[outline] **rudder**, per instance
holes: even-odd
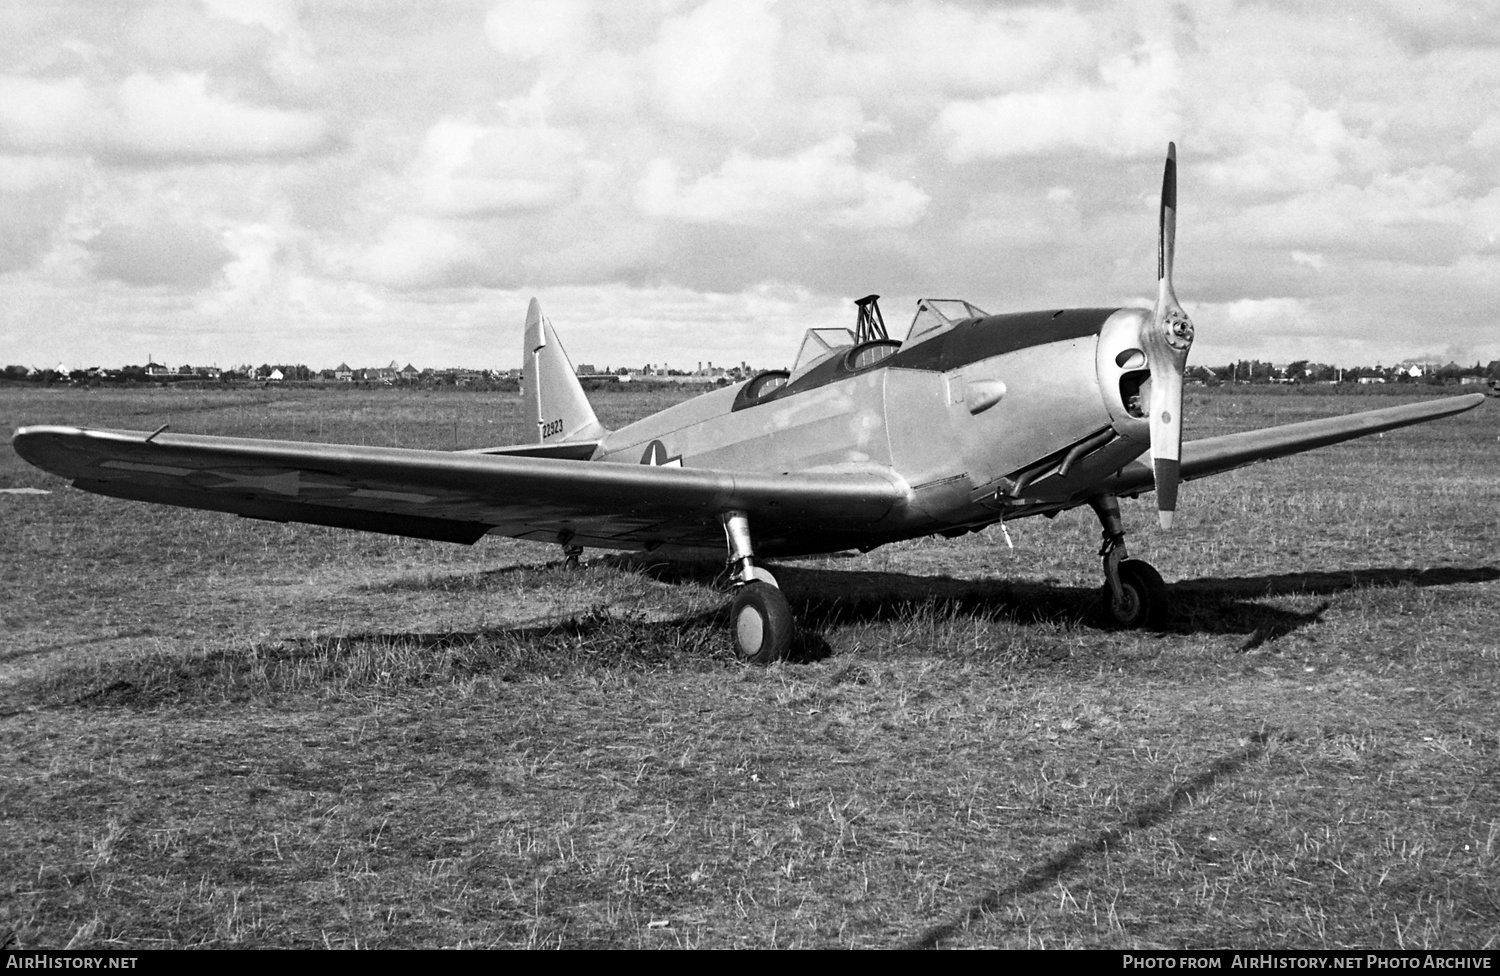
[[[600,440],[608,432],[599,422],[571,364],[549,320],[542,315],[539,302],[533,297],[528,308],[524,333],[522,399],[528,418],[535,422],[537,445]]]

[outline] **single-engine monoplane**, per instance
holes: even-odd
[[[963,300],[922,299],[904,341],[889,337],[875,295],[859,300],[855,328],[808,328],[792,369],[768,371],[612,431],[600,424],[554,329],[533,298],[524,321],[523,405],[536,433],[531,443],[456,453],[38,425],[17,430],[12,444],[27,461],[100,495],[297,522],[467,543],[495,534],[560,545],[571,562],[586,547],[683,553],[728,550],[735,587],[731,618],[737,648],[748,661],[769,662],[788,653],[794,628],[789,605],[760,559],[852,550],[935,533],[952,537],[1011,520],[1089,505],[1102,523],[1103,607],[1107,622],[1124,628],[1160,625],[1167,609],[1165,584],[1150,564],[1127,558],[1118,499],[1154,491],[1162,527],[1170,527],[1180,482],[1472,409],[1486,398],[1472,394],[1191,441],[1182,441],[1183,384],[1194,328],[1172,289],[1177,194],[1175,147],[1168,147],[1159,211],[1157,300],[1154,308],[1072,308],[992,315]]]

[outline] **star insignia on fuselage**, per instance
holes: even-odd
[[[641,463],[646,465],[672,467],[683,467],[682,455],[668,456],[666,447],[661,440],[654,440],[649,444],[641,458]]]

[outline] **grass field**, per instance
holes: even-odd
[[[1500,936],[1500,414],[1489,404],[1469,414],[1185,485],[1177,531],[1158,533],[1149,500],[1124,503],[1131,555],[1151,560],[1169,581],[1176,608],[1166,633],[1115,633],[1096,628],[1098,525],[1088,510],[1012,524],[1013,549],[996,533],[893,545],[866,555],[785,562],[776,572],[810,638],[799,662],[743,667],[731,653],[718,568],[589,552],[583,573],[563,571],[560,550],[489,538],[470,548],[141,505],[82,494],[0,450],[0,488],[40,488],[51,494],[0,493],[0,928],[23,947],[498,946],[543,947],[1498,947]],[[52,422],[449,449],[520,440],[515,395],[342,390],[111,391],[0,386],[0,427]],[[1280,395],[1219,391],[1188,394],[1189,437],[1389,405],[1401,397]],[[664,406],[670,394],[600,393],[594,400],[609,426]]]

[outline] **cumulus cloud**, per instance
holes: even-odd
[[[402,215],[393,219],[373,243],[331,248],[324,258],[329,269],[357,280],[407,290],[452,285],[484,262],[485,252],[463,229],[443,220],[414,215]]]
[[[1096,52],[1116,44],[1108,21],[1066,7],[985,5],[973,7],[924,1],[898,4],[855,2],[835,8],[801,5],[793,8],[797,26],[788,32],[807,44],[807,38],[827,38],[809,53],[816,61],[820,86],[882,99],[895,95],[984,96],[1036,87],[1054,73],[1087,70],[1097,59]]]
[[[0,77],[0,144],[16,151],[98,155],[106,158],[145,161],[223,161],[304,155],[329,148],[331,134],[326,122],[312,113],[245,104],[208,91],[207,75],[180,73],[161,78],[139,72],[110,87],[96,87],[77,77],[54,80],[11,75]]]
[[[629,121],[637,121],[646,92],[641,59],[608,50],[594,51],[586,58],[570,62],[566,69],[551,73],[540,84],[560,112],[570,117],[586,120],[617,119]]]
[[[592,19],[590,7],[586,0],[548,0],[544,4],[531,0],[507,0],[492,7],[484,21],[485,34],[491,45],[502,55],[524,61],[569,57],[588,44],[591,36]]]
[[[550,209],[574,197],[580,180],[581,141],[570,132],[538,124],[488,126],[445,119],[429,128],[419,155],[407,172],[419,206],[431,214],[450,217],[474,217]]]
[[[1268,298],[1264,299],[1243,299],[1217,306],[1204,306],[1201,310],[1206,316],[1217,320],[1225,327],[1235,330],[1298,332],[1306,331],[1315,324],[1315,316],[1304,301],[1290,298]]]
[[[0,156],[0,272],[33,266],[51,247],[60,221],[69,208],[70,198],[84,178],[80,166],[67,160],[43,156]]]
[[[156,3],[136,10],[122,36],[142,58],[167,70],[210,70],[228,65],[252,64],[261,57],[272,36],[268,24],[245,18],[239,4],[221,3],[226,10],[223,16],[216,15],[212,4],[196,7],[182,4]]]
[[[769,0],[709,0],[685,14],[667,18],[661,26],[658,42],[648,53],[656,100],[670,118],[710,126],[740,126],[743,113],[769,103],[776,95],[776,50],[781,37],[781,20]]]
[[[1353,132],[1336,107],[1322,108],[1315,106],[1306,92],[1284,81],[1271,81],[1205,106],[1199,114],[1198,132],[1206,152],[1219,153],[1222,158],[1207,161],[1202,168],[1203,177],[1217,187],[1240,194],[1280,195],[1329,185],[1371,170],[1378,164],[1381,151],[1376,139]]]
[[[1462,176],[1446,166],[1431,166],[1399,173],[1378,175],[1363,185],[1341,184],[1246,208],[1234,216],[1235,234],[1239,240],[1307,252],[1395,256],[1420,263],[1447,262],[1475,242],[1464,232],[1471,218],[1472,205],[1461,192]]]
[[[105,228],[83,245],[95,258],[97,273],[102,277],[142,286],[173,285],[194,289],[204,287],[214,279],[231,256],[217,235],[205,228],[172,224],[156,223],[149,226],[113,225]]]
[[[208,92],[205,74],[179,74],[163,79],[137,74],[122,81],[117,94],[121,136],[119,151],[149,158],[208,159],[296,156],[328,148],[331,136],[326,122],[310,113],[243,104]]]
[[[1169,48],[1149,47],[1133,54],[1114,57],[1099,64],[1099,84],[1065,81],[1037,89],[949,103],[939,114],[935,127],[955,162],[1029,155],[1080,149],[1121,157],[1159,154],[1180,129],[1177,59]]]
[[[289,272],[287,257],[287,232],[267,221],[230,228],[223,236],[223,244],[232,257],[224,270],[223,287],[206,299],[205,310],[217,313],[239,308],[259,308],[275,302],[284,292],[284,284]]]
[[[1260,299],[1240,299],[1226,303],[1188,301],[1186,307],[1198,330],[1190,360],[1194,364],[1218,365],[1243,357],[1285,362],[1300,358],[1325,359],[1317,338],[1329,329],[1328,318],[1307,301],[1288,297],[1271,297]]]
[[[0,143],[11,150],[23,152],[54,152],[85,148],[91,145],[99,127],[111,122],[105,102],[80,78],[44,79],[13,75],[0,76]]]
[[[853,324],[855,314],[848,296],[823,296],[776,281],[762,281],[733,292],[691,289],[673,285],[633,287],[571,286],[549,289],[540,297],[544,309],[561,333],[573,360],[615,365],[652,363],[693,369],[699,361],[726,365],[743,361],[764,369],[788,365],[809,322]],[[516,313],[524,309],[525,292],[511,300]]]
[[[767,158],[736,152],[714,173],[703,176],[684,187],[673,161],[663,158],[653,161],[637,188],[636,202],[644,214],[693,223],[750,226],[787,225],[808,222],[839,227],[895,228],[909,226],[920,218],[930,198],[915,185],[879,172],[862,171],[853,160],[855,145],[849,137],[838,137],[791,156]]]
[[[296,22],[297,0],[203,0],[204,7],[214,15],[247,24],[258,25],[276,31],[286,31]]]

